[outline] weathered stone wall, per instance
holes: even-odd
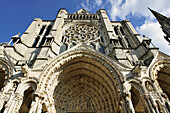
[[[60,9],[55,19],[56,20],[44,20],[36,18],[33,21],[25,32],[21,36],[17,35],[13,36],[9,44],[1,44],[0,49],[0,110],[4,113],[46,113],[44,112],[53,113],[83,112],[100,113],[133,113],[137,112],[144,113],[168,113],[170,110],[169,103],[170,91],[169,89],[170,79],[169,75],[170,71],[170,57],[158,51],[158,48],[150,46],[151,40],[145,36],[141,37],[136,31],[128,20],[118,21],[110,21],[105,10],[102,9],[98,10],[96,14],[91,14],[83,9],[80,10],[73,14],[69,14],[65,9]]]

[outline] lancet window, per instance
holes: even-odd
[[[114,42],[114,46],[119,46],[129,48],[131,48],[130,42],[128,41],[130,41],[128,37],[125,33],[122,27],[123,26],[116,25],[118,26],[113,26],[114,30],[115,33],[117,38],[118,38],[119,42],[118,40],[119,44],[116,42]],[[115,39],[114,41],[116,41]],[[115,44],[116,43],[118,44]]]

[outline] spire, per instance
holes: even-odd
[[[166,35],[166,36],[163,37],[169,42],[170,45],[170,19],[165,16],[164,16],[161,14],[149,8],[148,8],[156,18],[161,26],[161,27],[163,31]]]
[[[157,12],[149,8],[148,8],[156,18],[159,22],[161,25],[162,20],[164,20],[169,19],[165,16],[164,16]]]

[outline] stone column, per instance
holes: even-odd
[[[144,98],[148,104],[148,108],[150,109],[150,113],[158,113],[158,112],[155,105],[153,100],[152,100],[150,95],[149,94],[145,94],[144,97]]]
[[[35,97],[35,101],[32,102],[31,105],[29,112],[30,113],[36,113],[36,111],[38,104],[38,99],[39,98]]]
[[[126,103],[126,106],[128,113],[135,113],[135,111],[132,103],[131,96],[127,96],[125,99]]]
[[[4,102],[3,98],[3,94],[1,92],[0,95],[0,112],[3,107]]]
[[[4,100],[0,99],[0,103],[1,101],[0,106],[0,112],[3,108],[4,107],[5,107],[4,103],[5,105]]]
[[[135,113],[131,99],[131,94],[127,92],[125,92],[121,95],[121,99],[122,101],[120,103],[121,106],[123,107],[121,113]],[[124,108],[124,112],[123,110]]]
[[[35,96],[35,101],[32,102],[31,105],[29,112],[30,113],[41,113],[42,107],[42,96],[36,95]]]
[[[6,108],[4,112],[5,113],[13,113],[18,112],[20,107],[22,103],[22,98],[24,97],[19,94],[12,94],[6,106]]]

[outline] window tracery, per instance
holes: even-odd
[[[66,45],[64,44],[70,45],[70,48],[76,45],[81,42],[87,43],[89,45],[93,48],[98,50],[103,53],[105,53],[104,50],[104,40],[100,32],[100,30],[95,27],[91,25],[83,24],[77,24],[73,26],[71,26],[65,30],[61,40],[61,42],[63,42],[62,46],[61,44],[61,49],[59,50],[61,50],[63,45]],[[66,50],[65,48],[64,52]],[[96,45],[98,44],[99,46]],[[99,48],[96,48],[97,47]]]
[[[71,26],[67,29],[66,29],[64,33],[64,37],[65,39],[69,39],[70,40],[66,40],[66,42],[71,41],[74,39],[75,40],[78,42],[90,41],[94,41],[96,39],[100,37],[100,33],[98,29],[93,26],[88,25],[84,24],[78,24],[74,26]]]

